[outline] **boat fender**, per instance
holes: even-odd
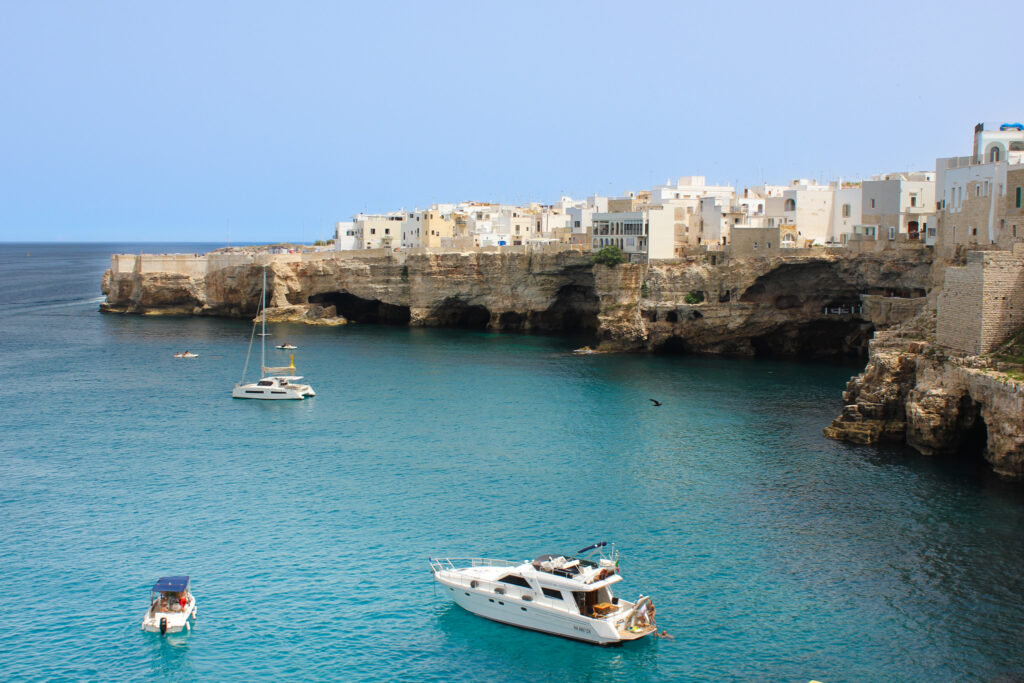
[[[160,631],[161,635],[162,635],[166,634],[167,630],[167,621],[166,617],[162,617],[160,621]]]

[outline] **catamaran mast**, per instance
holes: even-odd
[[[266,270],[266,266],[263,267],[263,284],[261,305],[262,313],[261,346],[261,375],[266,372],[265,357],[265,342],[266,334],[265,330],[266,316],[265,312],[266,306],[266,285],[267,279]]]

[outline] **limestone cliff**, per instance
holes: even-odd
[[[991,360],[951,353],[934,342],[934,311],[928,310],[903,329],[877,333],[870,346],[869,362],[863,373],[851,379],[844,394],[844,411],[824,432],[827,437],[866,444],[888,441],[903,442],[926,455],[960,455],[981,454],[996,473],[1013,478],[1024,478],[1024,384]]]
[[[189,264],[190,273],[150,272],[137,261],[134,268],[108,272],[103,281],[107,298],[101,309],[107,312],[184,314],[246,317],[256,312],[262,285],[262,263],[267,263],[269,311],[287,311],[293,318],[312,321],[344,319],[418,326],[444,326],[513,331],[594,334],[602,351],[677,351],[742,355],[765,353],[813,356],[862,353],[876,321],[861,297],[900,295],[924,299],[930,265],[930,252],[923,250],[887,255],[844,256],[833,254],[766,259],[735,259],[716,266],[703,261],[594,266],[587,255],[572,251],[526,252],[480,251],[367,256],[352,253],[254,258],[218,266],[212,259],[201,268]]]

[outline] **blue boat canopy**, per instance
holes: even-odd
[[[155,585],[153,586],[152,591],[157,592],[180,592],[186,589],[190,580],[190,576],[171,576],[159,578]]]

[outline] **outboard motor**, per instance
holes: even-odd
[[[162,617],[160,621],[160,631],[161,635],[165,635],[167,630],[167,617]]]

